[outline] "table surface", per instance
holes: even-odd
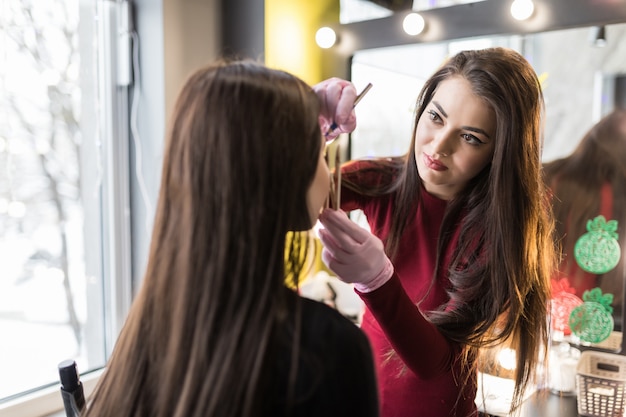
[[[578,417],[577,402],[577,397],[554,394],[548,390],[536,392],[523,403],[520,415],[522,417],[570,417]]]

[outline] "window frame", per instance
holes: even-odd
[[[132,264],[130,174],[130,125],[129,98],[132,79],[127,76],[131,73],[130,3],[126,1],[102,0],[91,1],[79,0],[79,37],[82,105],[80,122],[82,137],[79,162],[84,168],[80,180],[81,192],[83,196],[84,214],[85,273],[89,322],[85,329],[85,342],[89,352],[92,346],[104,355],[93,361],[104,364],[110,355],[132,302]],[[0,404],[0,417],[28,417],[50,415],[64,410],[59,383],[53,383]],[[80,373],[86,396],[92,391],[103,369],[99,367]]]

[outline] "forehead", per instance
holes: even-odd
[[[495,134],[495,113],[492,107],[482,98],[474,93],[470,83],[464,78],[460,76],[453,76],[441,82],[438,86],[432,98],[431,102],[436,102],[443,110],[447,115],[447,119],[452,122],[457,122],[462,125],[481,128],[486,131],[491,135]]]

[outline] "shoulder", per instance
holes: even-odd
[[[358,342],[362,340],[366,340],[366,336],[358,326],[335,309],[323,303],[306,298],[302,298],[303,328],[303,332],[311,336],[320,337],[326,337],[334,339],[354,340]]]
[[[272,412],[263,415],[284,416],[284,396],[286,383],[292,384],[294,397],[294,408],[291,414],[303,417],[356,415],[363,416],[377,416],[378,405],[377,400],[376,381],[372,355],[368,340],[360,328],[336,310],[320,302],[297,296],[301,309],[300,338],[297,348],[298,359],[296,380],[289,379],[291,375],[293,339],[288,340],[289,344],[280,351],[277,360],[273,362],[272,388],[277,398],[271,404]]]
[[[342,177],[347,181],[369,187],[376,186],[383,186],[391,183],[397,178],[404,164],[402,159],[398,158],[378,158],[374,159],[368,159],[352,160],[342,165]]]
[[[303,347],[322,355],[329,360],[341,362],[348,361],[361,361],[372,356],[371,348],[368,338],[359,326],[342,315],[339,311],[320,302],[303,298],[302,321],[302,336]]]

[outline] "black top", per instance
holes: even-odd
[[[291,358],[292,342],[292,333],[286,339],[290,343],[279,349],[270,387],[271,397],[276,399],[267,415],[276,416],[322,416],[326,417],[341,416],[377,417],[379,413],[376,379],[371,348],[367,338],[360,328],[336,310],[322,303],[300,297],[302,312],[302,329],[298,369],[294,391],[295,403],[293,412],[288,413],[285,406]]]

